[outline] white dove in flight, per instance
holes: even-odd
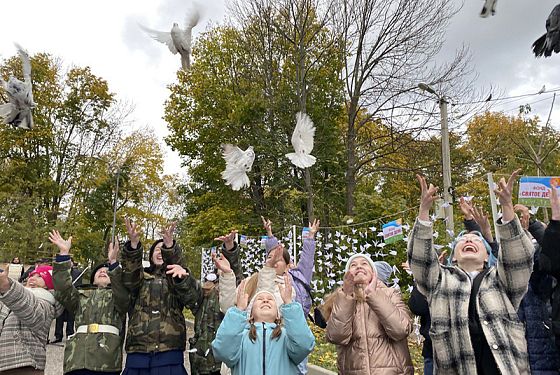
[[[189,12],[186,18],[184,29],[181,29],[177,23],[173,23],[173,26],[170,32],[159,31],[148,28],[142,25],[139,26],[154,39],[168,46],[169,50],[174,54],[179,53],[181,57],[182,69],[186,71],[190,69],[191,63],[190,59],[192,36],[192,30],[198,23],[200,19],[200,12],[198,7],[193,7],[193,11]]]
[[[25,129],[31,129],[33,125],[32,110],[36,105],[33,99],[31,76],[31,64],[29,56],[19,44],[15,44],[22,61],[24,81],[23,82],[11,75],[7,82],[0,78],[0,83],[6,92],[9,99],[7,103],[0,105],[0,119],[6,124]]]
[[[496,8],[497,0],[485,0],[482,10],[480,14],[480,17],[485,18],[489,16],[490,14],[494,16],[496,12]]]
[[[289,153],[285,155],[296,166],[303,169],[307,168],[315,164],[316,158],[309,154],[312,152],[314,145],[314,140],[315,128],[313,122],[307,114],[300,112],[296,113],[296,126],[292,135],[291,142],[296,153]]]
[[[250,187],[250,182],[246,172],[250,172],[255,158],[255,154],[252,146],[250,146],[244,151],[238,147],[230,144],[222,145],[223,151],[223,157],[226,162],[226,169],[221,174],[222,178],[226,181],[226,184],[231,186],[233,190],[237,191],[244,187]]]

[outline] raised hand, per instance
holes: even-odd
[[[53,230],[49,235],[49,239],[53,244],[57,246],[60,252],[59,254],[62,255],[69,255],[69,251],[71,247],[72,236],[71,236],[66,240],[63,239],[63,238],[57,230]]]
[[[284,275],[284,284],[283,286],[279,284],[278,285],[278,286],[282,300],[283,300],[284,304],[288,304],[292,302],[292,291],[293,289],[292,285],[291,276],[287,275]]]
[[[514,212],[518,212],[521,214],[520,219],[521,224],[524,229],[528,231],[529,227],[530,213],[529,208],[522,204],[515,204],[514,207]]]
[[[137,248],[140,241],[140,229],[138,225],[134,223],[131,219],[127,218],[125,218],[125,223],[129,239],[131,243],[131,247],[135,249]]]
[[[411,272],[410,266],[408,261],[406,261],[401,263],[401,268],[406,271],[409,272]]]
[[[211,256],[216,268],[224,273],[229,273],[233,272],[230,265],[229,261],[222,255],[219,256],[215,254],[217,253],[212,253]]]
[[[377,283],[377,274],[375,273],[374,272],[372,280],[367,286],[364,291],[365,295],[368,295],[376,291]]]
[[[475,221],[479,226],[484,237],[487,241],[491,242],[493,241],[493,237],[491,229],[491,226],[488,213],[478,206],[474,206],[472,210],[473,217]]]
[[[345,272],[347,273],[344,275],[343,284],[343,292],[347,295],[349,296],[353,294],[355,284],[353,275],[349,272]]]
[[[438,257],[438,262],[441,264],[445,264],[446,262],[446,260],[447,250],[443,250]]]
[[[225,249],[229,251],[234,248],[234,246],[235,238],[238,232],[237,230],[232,230],[229,234],[214,238],[215,241],[220,241],[224,242]]]
[[[161,232],[163,237],[163,243],[166,248],[170,248],[172,247],[174,242],[173,238],[174,236],[174,232],[176,228],[176,222],[171,222],[170,224],[163,228],[162,228]]]
[[[119,251],[119,243],[117,238],[116,237],[114,243],[109,243],[108,250],[108,259],[110,264],[113,264],[117,262]]]
[[[182,279],[186,278],[189,274],[182,266],[175,264],[171,265],[168,265],[167,268],[166,275],[170,275],[174,278],[176,277]]]
[[[269,219],[265,219],[262,215],[261,218],[263,223],[263,227],[266,229],[267,235],[269,237],[273,236],[272,227],[272,223]]]
[[[239,285],[237,294],[236,299],[236,304],[237,308],[243,311],[247,309],[248,304],[249,296],[245,291],[245,289],[246,279],[243,279]]]
[[[313,223],[309,223],[309,233],[308,238],[309,238],[313,239],[316,233],[318,232],[319,228],[320,222],[318,219],[314,219]]]
[[[420,185],[421,191],[420,205],[418,218],[421,220],[428,221],[430,220],[429,216],[429,212],[435,200],[440,198],[436,195],[438,188],[431,184],[430,184],[428,188],[425,177],[418,174],[416,176],[418,180]]]
[[[503,221],[509,222],[509,221],[513,220],[515,215],[513,207],[512,197],[513,189],[513,185],[521,169],[517,169],[519,170],[514,171],[507,181],[502,177],[498,183],[498,187],[494,191],[497,196],[501,206],[502,206],[503,217]]]
[[[551,181],[551,192],[550,196],[551,212],[551,219],[554,220],[560,220],[560,200],[558,194],[557,188],[558,186],[556,182],[555,181]]]
[[[461,211],[463,214],[465,220],[469,220],[473,219],[473,218],[472,210],[473,208],[470,202],[464,199],[464,197],[461,197],[459,202],[459,206]]]

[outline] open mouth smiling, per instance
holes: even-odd
[[[478,253],[478,249],[473,245],[468,244],[464,246],[462,250],[462,253],[471,253],[475,254]]]

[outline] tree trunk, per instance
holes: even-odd
[[[354,195],[356,187],[356,167],[357,163],[356,152],[356,136],[355,121],[357,114],[357,100],[352,100],[348,110],[347,136],[346,142],[347,164],[345,180],[346,184],[345,201],[345,212],[346,216],[353,216],[354,212],[355,200]]]

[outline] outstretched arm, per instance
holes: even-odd
[[[55,290],[55,294],[56,298],[70,313],[75,314],[79,305],[79,293],[72,283],[71,270],[71,258],[69,254],[72,238],[70,235],[65,241],[57,230],[53,230],[49,235],[49,240],[58,247],[59,253],[56,257],[53,266],[53,282]]]
[[[517,169],[509,178],[507,182],[502,177],[498,183],[498,187],[495,192],[502,207],[503,216],[502,221],[497,227],[500,235],[502,250],[500,251],[497,266],[497,276],[512,304],[517,309],[521,301],[527,290],[529,279],[533,269],[533,260],[534,246],[522,227],[518,218],[515,214],[512,199],[513,185],[519,171]]]
[[[429,211],[433,203],[438,197],[436,196],[437,188],[430,184],[428,188],[425,178],[422,176],[416,175],[421,187],[421,196],[419,214],[412,231],[408,245],[408,261],[415,280],[416,280],[419,291],[429,299],[431,295],[436,289],[439,284],[441,275],[441,267],[438,260],[438,256],[433,247],[433,233],[432,224],[429,217]]]
[[[122,266],[123,270],[122,277],[123,285],[131,292],[135,292],[140,289],[140,288],[143,283],[143,271],[142,258],[143,248],[140,239],[140,229],[138,225],[134,223],[127,217],[125,221],[129,239],[125,244],[122,256]]]

